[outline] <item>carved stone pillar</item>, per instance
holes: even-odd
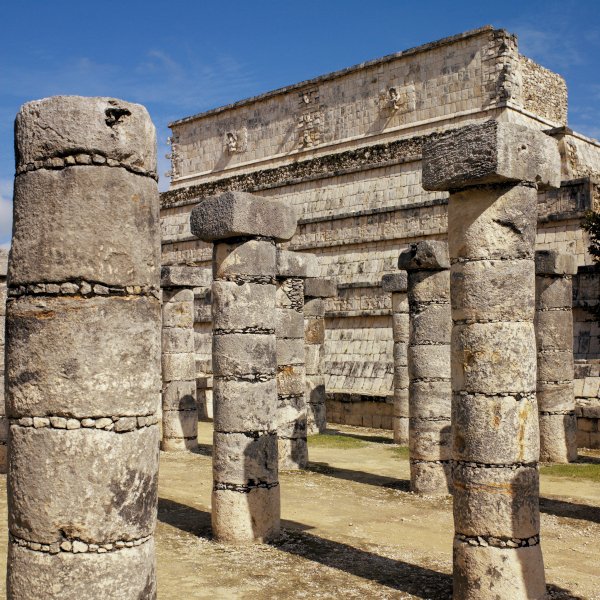
[[[6,280],[8,261],[8,250],[0,249],[0,473],[5,474],[7,471],[7,452],[8,430],[8,422],[5,409],[5,380],[4,376],[5,360],[5,324],[6,302],[7,293]]]

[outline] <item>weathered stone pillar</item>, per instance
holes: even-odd
[[[278,450],[280,470],[304,469],[308,464],[307,429],[307,406],[305,390],[306,384],[304,338],[304,279],[318,275],[318,262],[314,255],[277,249],[276,331],[277,362],[278,422]]]
[[[457,600],[498,598],[541,599],[546,593],[542,555],[539,537],[539,489],[538,478],[539,436],[536,395],[536,352],[534,327],[535,285],[534,250],[537,221],[537,186],[560,185],[560,160],[556,143],[548,136],[519,125],[490,121],[439,134],[426,141],[423,150],[423,188],[431,190],[450,190],[448,213],[448,240],[451,263],[452,341],[452,411],[454,474],[454,596]]]
[[[536,276],[536,313],[535,317],[537,349],[537,395],[539,414],[540,438],[540,460],[546,462],[567,463],[577,459],[577,421],[575,411],[573,346],[572,285],[572,276],[578,272],[575,256],[554,251],[538,251],[535,256]]]
[[[8,250],[4,249],[0,249],[0,473],[5,474],[7,471],[7,452],[8,430],[8,421],[6,416],[5,403],[5,379],[4,375],[5,363],[5,327],[6,299],[7,295],[6,280],[8,261]]]
[[[337,287],[332,280],[319,278],[309,278],[305,280],[304,325],[305,356],[306,364],[306,393],[308,413],[307,418],[307,434],[323,433],[327,428],[326,409],[326,392],[324,374],[325,307],[324,299],[336,295]]]
[[[394,443],[407,446],[409,438],[409,387],[408,364],[409,320],[409,310],[407,292],[407,272],[385,274],[382,279],[382,290],[391,292],[392,310],[394,373],[394,380],[393,429]]]
[[[213,534],[217,540],[237,543],[268,540],[278,536],[280,525],[280,493],[278,479],[276,353],[275,325],[276,321],[276,249],[275,242],[290,239],[295,232],[297,219],[292,209],[282,203],[239,192],[228,192],[218,196],[207,198],[194,208],[191,215],[191,232],[202,240],[214,242],[213,255],[213,326],[214,424],[212,518]]]
[[[7,411],[10,420],[8,492],[8,598],[17,600],[51,598],[156,599],[154,546],[159,448],[160,340],[160,250],[155,130],[144,107],[109,98],[55,97],[25,104],[17,115],[15,127],[16,169],[14,196],[14,232],[9,264],[6,349]]]
[[[162,369],[163,377],[162,400],[162,434],[161,449],[165,451],[192,449],[197,448],[198,416],[196,390],[196,377],[194,331],[194,288],[208,285],[205,277],[206,269],[190,266],[163,266],[161,270],[162,304]]]
[[[408,271],[408,296],[410,327],[408,354],[409,392],[409,450],[411,477],[411,491],[422,494],[446,494],[452,490],[451,457],[451,405],[450,354],[451,319],[450,304],[450,275],[447,243],[439,241],[425,241],[413,244],[399,255],[399,268]]]

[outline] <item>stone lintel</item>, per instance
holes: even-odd
[[[193,235],[204,241],[212,241],[243,237],[265,237],[280,241],[290,240],[296,231],[297,223],[297,216],[294,209],[282,201],[277,201],[238,191],[229,191],[220,195],[206,198],[192,210],[190,218],[191,231]]]
[[[394,293],[407,291],[407,275],[406,271],[403,271],[395,273],[390,273],[383,275],[381,282],[381,286],[384,291]]]
[[[543,250],[535,252],[535,263],[536,275],[560,276],[567,275],[577,275],[577,260],[575,255],[561,252],[554,250]]]
[[[314,298],[322,298],[335,297],[337,293],[337,286],[332,279],[318,278],[307,278],[305,281],[305,297]]]
[[[278,249],[277,256],[277,276],[280,278],[299,278],[318,277],[320,271],[317,257],[314,254]]]
[[[194,266],[161,266],[161,288],[172,288],[176,287],[191,288],[201,287],[206,288],[211,287],[212,279],[210,270],[202,267]]]
[[[423,189],[437,191],[455,190],[477,185],[527,182],[537,184],[540,189],[560,187],[561,163],[556,140],[540,131],[516,124],[490,120],[483,123],[470,125],[431,136],[423,144]]]
[[[407,271],[436,270],[442,270],[449,269],[450,265],[447,242],[443,241],[427,240],[412,244],[400,254],[398,262],[398,268]]]

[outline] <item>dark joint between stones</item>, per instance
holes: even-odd
[[[454,463],[451,459],[443,460],[436,460],[414,459],[409,459],[410,464],[429,464],[450,465]]]
[[[90,282],[82,280],[57,283],[33,283],[25,285],[9,286],[8,291],[8,297],[33,296],[72,296],[76,295],[85,297],[108,296],[151,296],[158,299],[160,298],[160,289],[149,286],[107,286],[100,283]]]
[[[301,400],[306,396],[303,394],[278,394],[278,399],[281,400]]]
[[[451,382],[451,379],[448,377],[424,377],[420,378],[413,378],[409,381],[414,382],[425,382],[423,383],[432,382]],[[397,388],[400,389],[402,388]]]
[[[259,285],[276,285],[276,279],[274,276],[264,275],[225,275],[225,276],[216,278],[215,281],[226,281],[234,283],[241,286],[247,283],[251,283]]]
[[[506,469],[515,470],[521,468],[538,468],[538,462],[503,463],[494,464],[490,463],[484,463],[469,461],[465,461],[455,460],[453,464],[457,467],[482,468],[489,469]]]
[[[555,385],[565,385],[573,383],[573,380],[548,380],[538,379],[538,383],[548,384]],[[538,390],[538,392],[543,391],[545,390],[543,388],[542,390]]]
[[[41,160],[28,163],[17,167],[16,172],[16,176],[26,173],[42,169],[53,170],[60,170],[75,166],[90,166],[118,168],[122,168],[134,174],[151,178],[158,182],[158,176],[156,172],[150,172],[138,166],[125,163],[107,157],[102,153],[73,153],[60,156],[51,157]]]
[[[573,310],[571,306],[567,307],[558,307],[540,308],[536,308],[536,312],[544,313],[549,312],[560,312],[569,313]]]
[[[127,548],[138,547],[150,540],[153,536],[148,536],[134,540],[120,540],[109,543],[97,544],[89,543],[76,539],[65,539],[48,544],[29,541],[9,533],[9,542],[32,551],[51,554],[68,553],[76,554],[83,553],[95,553],[100,554],[119,551]]]
[[[10,418],[10,422],[11,426],[15,426],[38,429],[47,428],[63,430],[75,430],[82,429],[112,431],[116,433],[123,433],[155,425],[159,422],[159,417],[155,414],[151,415],[139,416],[120,416],[85,418],[77,418],[58,416],[30,417]]]
[[[430,340],[421,340],[417,343],[413,343],[409,344],[409,347],[414,348],[414,347],[425,346],[445,346],[449,348],[451,344],[448,342],[441,342]]]
[[[218,335],[241,334],[254,334],[275,335],[275,329],[256,327],[245,327],[247,328],[231,329],[213,329],[213,335],[220,336]]]
[[[479,257],[475,258],[455,258],[451,257],[450,260],[451,265],[460,264],[479,262],[502,261],[529,261],[534,262],[534,256],[533,252],[522,255],[502,256]]]
[[[556,415],[573,416],[576,414],[574,410],[552,411],[546,411],[540,410],[539,413],[540,416],[552,416]]]
[[[520,181],[518,182],[507,182],[491,183],[479,184],[465,185],[458,188],[452,188],[447,191],[451,194],[467,191],[484,190],[482,191],[510,190],[519,187],[532,188],[537,190],[538,186],[536,182],[524,181]]]
[[[535,535],[528,538],[518,538],[491,536],[469,536],[458,533],[454,537],[461,542],[467,543],[472,546],[504,548],[510,548],[514,549],[522,547],[535,546],[540,545],[540,535]]]
[[[413,423],[426,422],[446,422],[451,423],[451,417],[447,416],[432,416],[430,417],[409,417],[409,421]]]
[[[256,489],[271,489],[279,486],[279,482],[268,483],[266,482],[259,482],[245,485],[239,484],[224,483],[220,482],[215,482],[213,488],[214,491],[224,491],[224,490],[237,492],[240,493],[249,493]]]
[[[213,375],[214,380],[219,379],[223,381],[235,381],[258,382],[265,382],[270,381],[275,378],[275,371],[271,372],[265,373],[250,373],[246,374],[226,375]]]
[[[532,323],[532,320],[524,319],[512,319],[508,321],[505,319],[453,319],[453,325],[467,325],[480,324],[503,323]]]
[[[453,391],[454,395],[465,397],[478,396],[484,397],[490,399],[500,399],[511,398],[516,401],[531,400],[536,398],[536,390],[530,390],[532,391],[510,392],[502,392],[490,393],[478,391]]]

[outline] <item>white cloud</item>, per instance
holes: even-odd
[[[13,184],[12,180],[2,179],[0,181],[0,248],[9,247],[12,233],[12,188]]]
[[[570,35],[562,35],[554,30],[548,30],[526,25],[517,25],[510,30],[518,35],[519,52],[547,67],[565,69],[574,65],[580,65],[585,62],[585,58]]]

